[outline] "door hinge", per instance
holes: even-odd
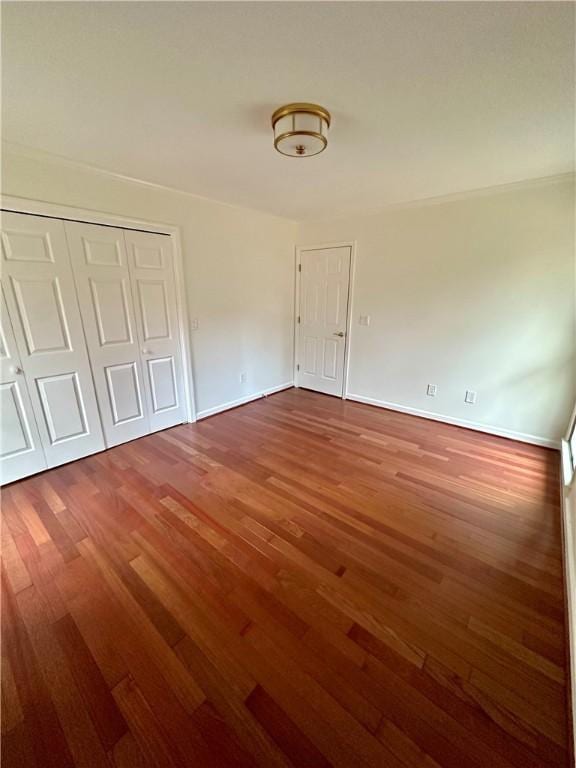
[[[299,315],[297,318],[297,323],[300,324],[301,322],[301,318]]]
[[[301,272],[302,270],[302,265],[300,264],[298,264],[298,272]]]
[[[300,365],[298,363],[296,366],[297,371],[301,370],[300,369]]]

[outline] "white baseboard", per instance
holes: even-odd
[[[274,387],[259,391],[238,399],[224,403],[214,407],[197,412],[196,419],[199,420],[236,407],[281,391],[290,388],[294,386],[293,382],[289,382]]]
[[[444,415],[394,403],[354,394],[346,393],[345,399],[379,407],[457,426],[518,441],[555,449],[560,449],[560,441],[527,434],[457,418],[449,417]]]

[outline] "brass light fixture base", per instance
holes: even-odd
[[[325,120],[329,129],[331,122],[331,115],[328,110],[319,105],[311,103],[290,103],[279,108],[272,114],[271,123],[273,128],[278,120],[285,116],[297,113],[305,113],[314,115]]]

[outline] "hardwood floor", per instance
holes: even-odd
[[[568,765],[565,690],[564,622],[557,454],[551,451],[300,390],[290,390],[206,420],[152,435],[9,486],[3,493],[2,763],[3,767],[150,766],[344,768],[373,767],[524,768]]]

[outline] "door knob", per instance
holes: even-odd
[[[340,337],[344,337],[345,336],[344,332],[340,331],[338,332],[333,333],[333,335]]]
[[[142,350],[142,354],[148,355],[153,353],[152,351],[146,348],[143,348]]]
[[[19,366],[13,366],[11,369],[11,373],[15,375],[20,375],[23,373],[23,369]]]

